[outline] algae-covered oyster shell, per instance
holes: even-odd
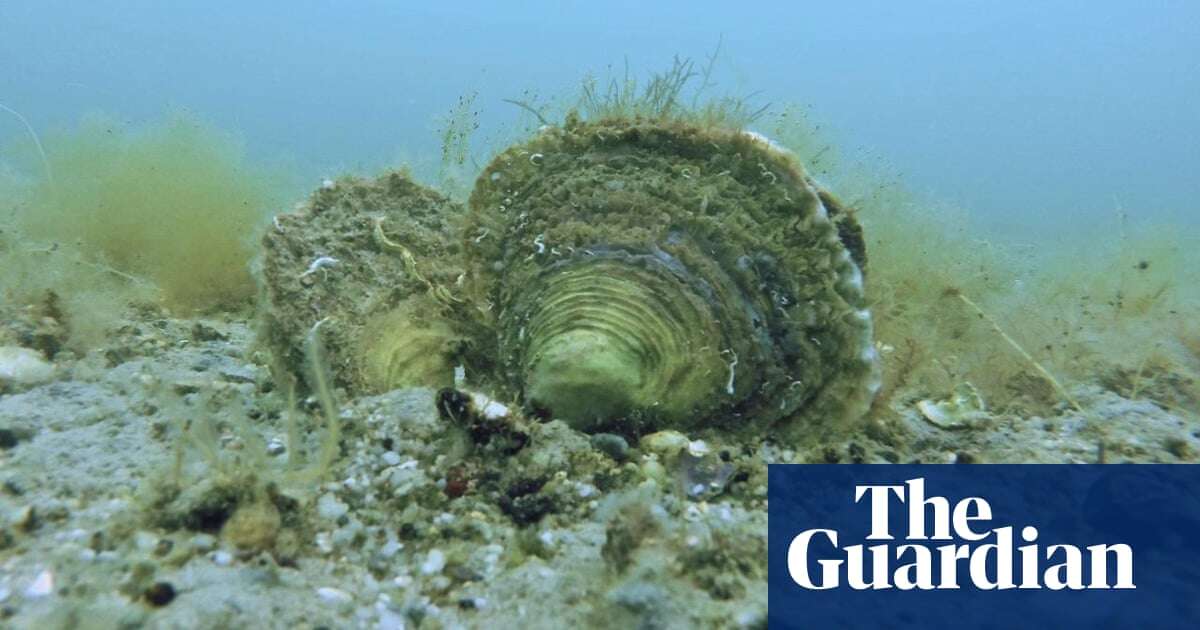
[[[862,414],[877,386],[877,363],[863,290],[864,253],[860,228],[852,215],[815,184],[793,157],[756,134],[677,123],[619,119],[584,123],[571,115],[563,127],[546,127],[532,140],[504,151],[482,173],[471,196],[464,240],[468,280],[494,320],[499,381],[535,411],[565,420],[580,429],[640,432],[663,427],[687,428],[712,427],[758,432],[787,422],[811,434]]]
[[[303,379],[307,373],[303,348],[306,334],[319,321],[329,367],[337,384],[354,392],[379,392],[401,386],[451,386],[453,379],[454,356],[461,338],[447,316],[456,298],[449,292],[463,272],[458,261],[457,223],[462,215],[462,206],[394,171],[373,180],[346,178],[325,182],[298,212],[278,215],[264,237],[260,268],[263,294],[260,339],[272,352],[278,370]]]

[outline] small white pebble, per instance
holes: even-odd
[[[351,602],[353,599],[350,594],[342,590],[330,587],[321,587],[316,589],[317,596],[323,601],[333,604],[339,604]]]
[[[482,414],[485,419],[492,420],[498,420],[508,417],[509,413],[509,409],[505,405],[491,400],[482,410]]]
[[[326,178],[322,180],[321,187],[326,190],[334,188],[335,184],[331,179]]]
[[[51,379],[54,374],[54,366],[43,358],[39,352],[18,346],[0,346],[0,384],[7,382],[24,385],[35,385]]]
[[[209,534],[199,534],[191,539],[190,544],[191,548],[196,551],[201,553],[206,552],[214,548],[216,543],[215,537]]]
[[[2,603],[8,599],[11,594],[11,590],[6,587],[0,587],[0,603]]]
[[[431,549],[425,560],[420,567],[421,573],[425,575],[432,575],[440,573],[445,566],[446,561],[444,553],[438,549]]]
[[[393,451],[386,451],[382,456],[383,461],[389,466],[396,466],[400,464],[402,460],[401,456],[397,453]]]
[[[395,555],[400,550],[404,548],[404,545],[394,540],[390,540],[382,546],[379,553],[385,558],[389,558]]]
[[[51,594],[54,588],[54,580],[52,572],[48,569],[42,571],[26,589],[24,592],[24,596],[31,599],[44,597]]]
[[[212,553],[212,561],[219,566],[228,566],[233,563],[233,558],[232,554],[224,550],[220,550]]]
[[[332,494],[327,493],[322,495],[318,501],[317,509],[318,513],[321,517],[332,521],[336,520],[347,513],[349,509],[348,505],[340,501]]]
[[[405,588],[409,586],[413,583],[413,578],[408,575],[397,575],[393,580],[394,585],[400,588]]]
[[[381,607],[378,603],[376,607],[379,615],[378,621],[375,626],[375,630],[405,630],[405,624],[404,617],[397,613],[391,610],[385,605]]]
[[[268,443],[266,448],[269,455],[274,456],[282,454],[286,451],[286,445],[280,438],[272,438]]]
[[[547,546],[552,546],[555,542],[555,536],[551,531],[547,530],[540,533],[538,537],[543,544]]]
[[[694,440],[689,443],[687,448],[690,454],[695,457],[702,457],[710,452],[709,448],[705,441],[701,440]]]

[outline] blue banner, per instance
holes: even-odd
[[[771,628],[1200,628],[1200,465],[770,465],[769,470],[769,622]]]

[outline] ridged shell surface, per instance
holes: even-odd
[[[851,213],[806,175],[798,161],[757,134],[643,120],[583,122],[571,116],[563,127],[545,127],[536,137],[499,155],[481,174],[470,201],[463,244],[469,279],[494,322],[500,381],[537,413],[562,419],[581,429],[639,433],[662,427],[716,427],[757,432],[769,427],[793,427],[811,432],[861,415],[877,387],[878,369],[863,289],[865,258],[861,230]]]

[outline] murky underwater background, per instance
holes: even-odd
[[[1200,5],[1190,2],[770,2],[281,3],[0,1],[0,555],[0,626],[69,628],[90,617],[100,626],[236,627],[267,606],[283,611],[275,623],[391,628],[531,624],[759,627],[764,609],[765,543],[765,462],[1200,462]],[[472,192],[508,204],[499,182],[550,162],[518,145],[518,169],[498,166],[476,188],[476,178],[499,153],[573,117],[645,112],[644,89],[689,73],[676,112],[652,124],[697,124],[713,137],[714,160],[746,147],[772,165],[784,147],[861,221],[867,257],[865,288],[881,382],[865,418],[829,435],[736,432],[741,415],[684,431],[588,433],[521,408],[520,396],[481,377],[491,358],[464,371],[424,345],[441,333],[421,306],[393,307],[406,292],[431,296],[436,310],[488,310],[450,254],[459,246],[492,254],[488,223],[473,224],[469,239],[445,226]],[[509,396],[462,409],[483,410],[468,431],[447,423],[440,381],[387,386],[388,378],[439,370],[437,378]],[[519,262],[565,251],[522,227]],[[383,374],[384,385],[364,388],[340,375],[356,361]],[[718,349],[710,358],[733,394],[738,358]],[[721,127],[730,120],[772,140],[771,146]],[[359,339],[346,340],[340,323],[357,318]],[[625,181],[604,183],[615,199]]]
[[[135,126],[157,119],[169,108],[184,108],[243,139],[252,160],[281,163],[305,179],[433,160],[439,153],[438,122],[462,95],[474,95],[480,129],[472,144],[482,162],[490,139],[504,136],[521,112],[501,101],[531,91],[544,98],[572,96],[583,75],[629,64],[638,76],[660,70],[677,54],[700,60],[723,41],[714,93],[747,96],[756,104],[800,104],[846,154],[893,164],[911,190],[967,209],[981,223],[1017,235],[1111,217],[1118,202],[1141,217],[1176,221],[1197,215],[1200,119],[1200,9],[1186,1],[1017,2],[955,1],[823,3],[535,2],[506,5],[482,2],[298,2],[252,6],[231,2],[12,2],[0,6],[0,102],[22,112],[42,133],[73,126],[86,113],[102,112]],[[0,135],[11,140],[24,131],[6,115]]]

